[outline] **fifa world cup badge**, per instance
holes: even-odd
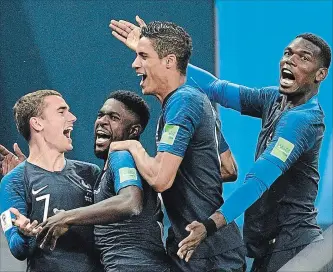
[[[5,232],[11,228],[12,228],[13,225],[12,224],[11,215],[9,210],[4,211],[1,215],[1,223],[3,231]]]

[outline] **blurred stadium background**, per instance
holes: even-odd
[[[148,22],[152,20],[163,20],[172,21],[184,27],[192,35],[194,48],[191,62],[225,79],[244,85],[258,87],[278,84],[278,63],[284,48],[296,35],[305,32],[312,32],[321,36],[332,46],[332,0],[261,1],[249,0],[240,1],[232,0],[38,0],[0,0],[0,143],[10,148],[15,141],[27,152],[27,147],[23,139],[16,131],[12,116],[12,107],[17,99],[26,93],[39,89],[55,89],[61,92],[78,118],[73,135],[75,147],[68,157],[102,164],[93,155],[93,124],[97,111],[110,91],[118,89],[130,89],[140,93],[139,80],[130,67],[135,55],[110,35],[108,24],[111,18],[133,20],[137,13]],[[261,121],[250,118],[242,117],[237,113],[220,108],[224,134],[236,158],[239,168],[239,177],[236,183],[224,184],[224,198],[228,197],[234,189],[242,183],[245,174],[253,162],[256,142]],[[332,68],[329,75],[321,85],[319,98],[325,114],[326,130],[320,157],[320,168],[321,178],[317,206],[319,210],[318,220],[323,229],[327,229],[333,222],[332,180]],[[156,123],[160,108],[154,97],[147,98],[152,111],[152,119],[143,137],[143,143],[152,155],[155,151],[154,136]],[[24,262],[18,262],[11,256],[1,231],[0,240],[0,271],[24,271]],[[305,259],[319,258],[310,252]],[[239,217],[236,222],[242,227],[243,217]],[[328,243],[332,252],[332,235]]]

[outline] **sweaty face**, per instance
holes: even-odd
[[[54,149],[61,153],[72,150],[73,148],[71,136],[71,132],[73,129],[73,125],[77,118],[69,111],[69,107],[63,98],[59,96],[52,95],[44,98],[44,102],[45,106],[41,115],[39,118],[41,125],[42,123],[43,128],[40,133],[41,133],[47,145],[52,149]]]
[[[281,93],[286,94],[298,94],[303,93],[317,89],[316,77],[316,73],[320,67],[320,59],[319,61],[320,48],[315,45],[309,41],[302,38],[296,38],[284,51],[283,57],[280,61],[280,84],[279,89]]]
[[[131,125],[135,122],[135,118],[122,102],[111,98],[107,100],[99,111],[95,124],[94,130],[95,134],[95,142],[94,147],[95,155],[99,158],[106,160],[108,156],[109,147],[112,141],[116,141],[127,140],[129,137],[129,133]]]
[[[136,71],[137,75],[142,77],[140,84],[143,94],[156,94],[164,89],[167,81],[165,77],[166,70],[165,59],[160,59],[151,42],[148,38],[142,37],[139,41],[136,52],[137,54],[136,58],[132,64],[132,66]]]

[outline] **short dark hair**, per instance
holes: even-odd
[[[111,92],[107,99],[114,99],[118,101],[123,103],[129,111],[135,114],[138,118],[143,132],[147,125],[150,117],[150,113],[148,104],[139,95],[132,91],[124,90],[116,90],[118,91]]]
[[[331,59],[331,50],[329,46],[326,41],[325,41],[320,37],[314,34],[310,33],[304,33],[299,35],[295,38],[302,38],[309,41],[320,48],[320,54],[319,56],[322,62],[324,67],[328,69],[330,65]]]
[[[177,61],[177,67],[181,74],[186,75],[186,71],[189,60],[191,55],[192,49],[192,40],[189,34],[181,27],[171,22],[154,21],[149,23],[141,29],[141,37],[146,37],[151,40],[152,40],[152,44],[160,59],[170,54],[175,54]]]
[[[30,119],[33,117],[37,117],[41,115],[45,107],[44,98],[48,96],[52,96],[54,95],[62,97],[62,96],[59,92],[52,90],[40,90],[27,94],[18,99],[13,108],[14,117],[16,124],[18,130],[23,137],[29,142],[31,137],[30,124]]]

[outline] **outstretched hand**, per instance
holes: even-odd
[[[26,157],[22,152],[17,143],[14,143],[13,147],[15,154],[9,151],[7,148],[0,144],[0,174],[5,175],[14,168],[20,163],[24,161]]]
[[[55,216],[50,217],[45,221],[38,226],[42,228],[37,237],[37,244],[43,249],[50,249],[52,252],[56,246],[57,241],[59,237],[63,235],[69,230],[69,226],[66,222],[67,217],[65,211],[59,211],[61,212],[57,212]]]
[[[206,238],[207,234],[206,228],[203,224],[196,221],[193,221],[191,224],[187,225],[185,229],[190,233],[188,236],[179,243],[179,249],[177,253],[177,255],[182,259],[186,258],[185,259],[186,262],[188,262],[193,254],[195,249],[197,248],[202,241]]]
[[[16,219],[12,219],[13,224],[18,227],[18,229],[23,235],[28,236],[36,236],[42,229],[41,227],[37,227],[39,221],[35,220],[31,223],[29,219],[23,215],[15,208],[9,208],[10,212],[15,215]]]
[[[137,26],[127,21],[123,20],[111,20],[109,27],[110,27],[112,31],[112,35],[120,41],[124,43],[126,46],[135,51],[140,38],[141,30],[142,27],[146,26],[145,22],[138,16],[136,16],[136,22],[137,22],[139,26]]]

